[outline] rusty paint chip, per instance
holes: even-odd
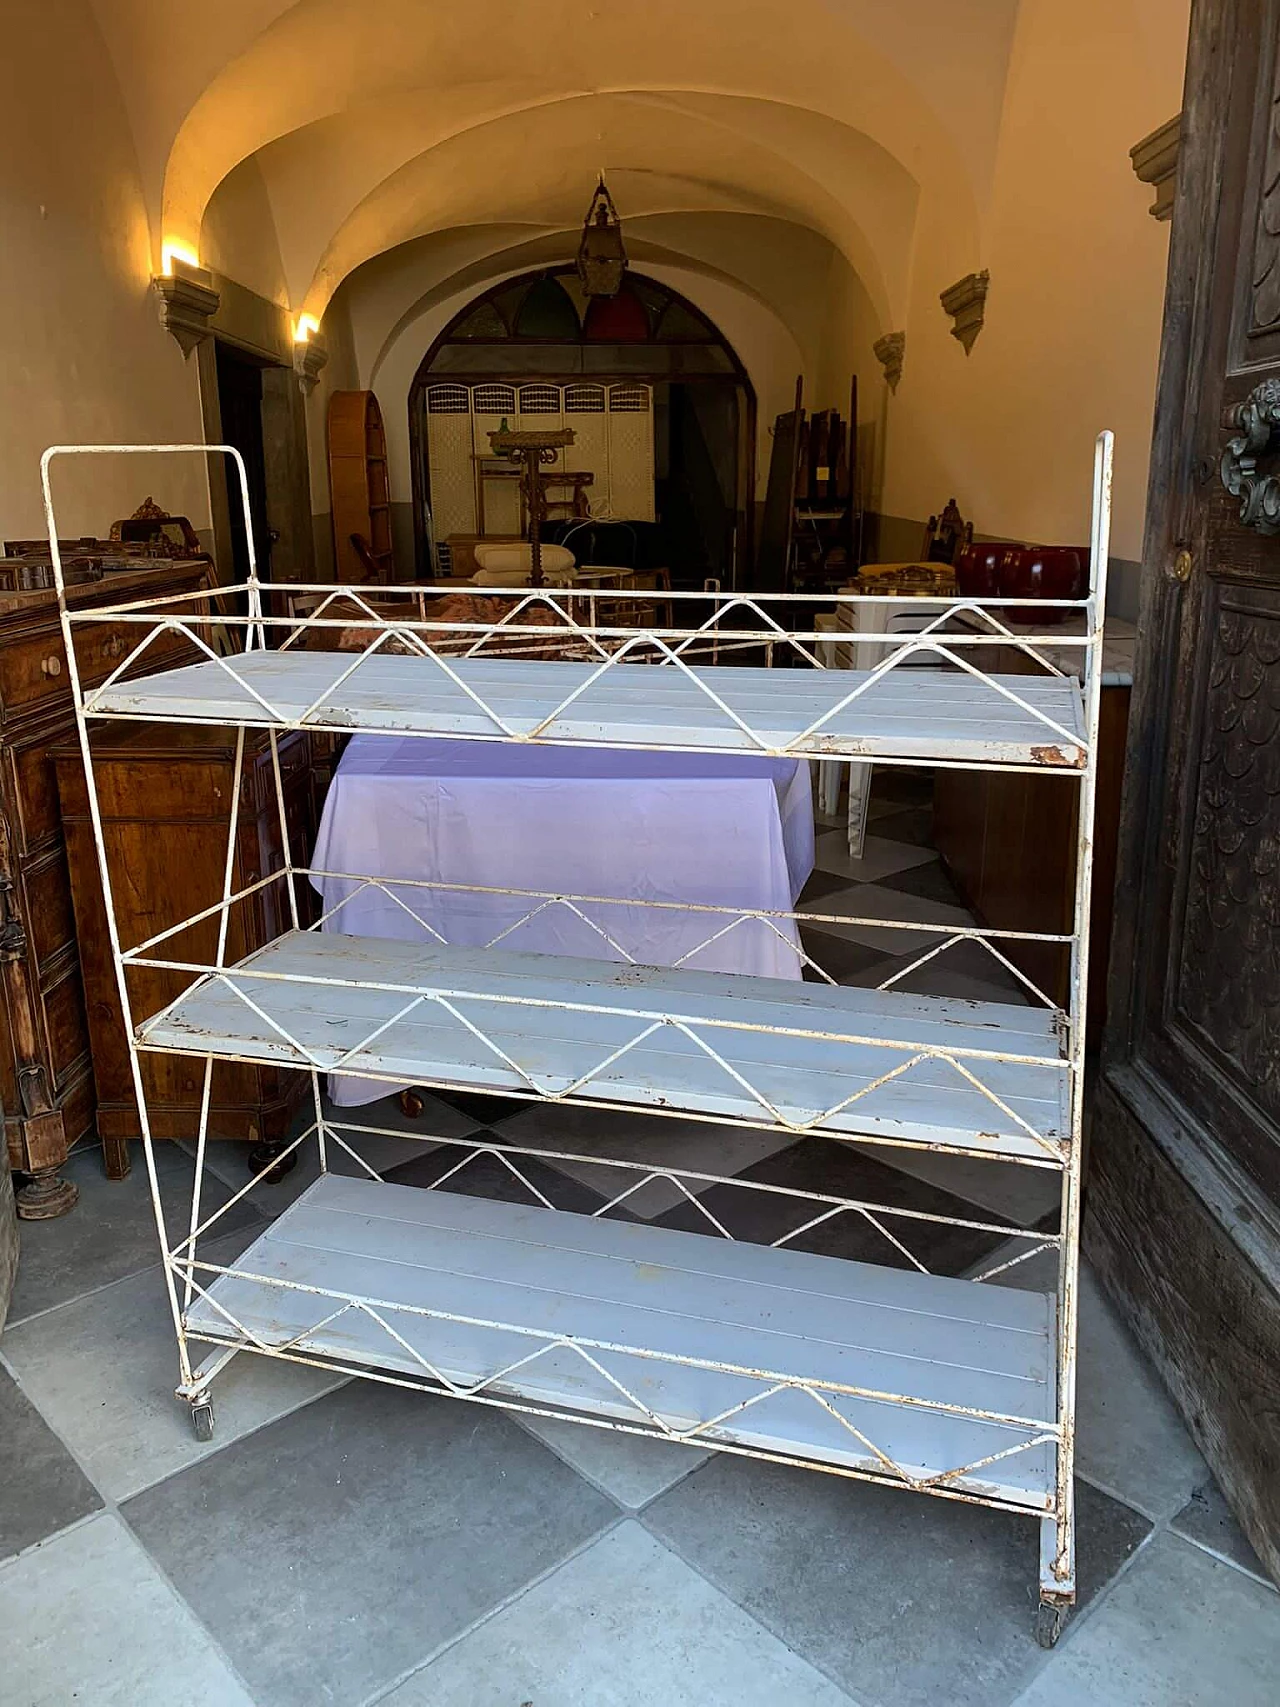
[[[1038,763],[1057,767],[1084,768],[1085,756],[1082,750],[1076,747],[1070,755],[1060,747],[1053,745],[1032,746],[1031,751],[1032,758]]]

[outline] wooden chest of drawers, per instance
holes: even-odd
[[[30,1177],[18,1192],[19,1213],[31,1219],[64,1213],[75,1202],[75,1189],[57,1173],[71,1145],[94,1131],[94,1096],[90,1048],[52,753],[53,746],[75,736],[72,695],[54,594],[38,591],[0,594],[0,989],[0,1098],[6,1111],[10,1165]],[[205,563],[155,565],[107,577],[71,591],[73,605],[117,604],[128,598],[192,592],[207,584]],[[126,625],[87,625],[78,648],[83,680],[90,684],[105,678],[138,638]],[[180,634],[171,634],[148,650],[155,663],[181,661],[190,647]]]
[[[221,900],[235,770],[235,733],[217,729],[109,723],[94,731],[95,777],[122,947],[132,947]],[[55,754],[97,1092],[97,1123],[110,1176],[121,1177],[128,1167],[127,1141],[141,1131],[106,929],[106,916],[79,752],[66,746]],[[212,1074],[210,1137],[254,1139],[262,1158],[286,1136],[300,1096],[310,1089],[305,1076],[274,1067],[219,1063]],[[246,731],[232,887],[248,886],[284,865],[268,737],[263,731]],[[311,854],[329,772],[329,737],[295,732],[279,739],[289,844],[296,864]],[[142,1057],[152,1135],[157,1138],[195,1137],[203,1077],[201,1062],[157,1055]],[[288,927],[288,894],[282,880],[231,911],[226,955],[236,961]],[[181,972],[136,968],[128,975],[135,1020],[148,1016],[181,992],[191,980]],[[217,918],[211,918],[158,948],[158,957],[211,959],[217,942]],[[299,911],[305,923],[316,917],[317,898],[305,881],[298,881]]]

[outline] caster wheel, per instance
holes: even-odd
[[[214,1429],[214,1411],[210,1401],[195,1402],[191,1407],[192,1425],[196,1439],[203,1443],[212,1440]]]
[[[409,1119],[417,1119],[422,1116],[425,1106],[424,1100],[418,1092],[412,1089],[404,1089],[399,1096],[399,1105],[403,1114]]]
[[[1068,1608],[1060,1603],[1041,1601],[1037,1610],[1035,1632],[1037,1644],[1044,1649],[1051,1649],[1055,1647],[1062,1633],[1068,1614]]]

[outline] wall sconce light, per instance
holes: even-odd
[[[321,370],[327,362],[328,354],[320,329],[320,318],[310,313],[301,313],[293,324],[293,366],[302,392],[306,397],[314,389]]]
[[[576,269],[588,297],[614,297],[619,290],[628,261],[622,237],[620,219],[601,173],[587,213],[576,260]]]
[[[162,275],[173,276],[173,261],[178,261],[189,268],[200,269],[199,255],[191,245],[179,239],[167,237],[162,242]]]

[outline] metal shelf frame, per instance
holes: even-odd
[[[441,588],[400,587],[406,614],[390,615],[351,587],[307,586],[308,615],[282,615],[256,568],[245,465],[233,446],[53,446],[41,461],[55,582],[180,1373],[177,1392],[207,1438],[214,1377],[244,1350],[493,1405],[796,1464],[1034,1515],[1041,1524],[1038,1639],[1051,1645],[1076,1594],[1073,1491],[1084,1022],[1112,451],[1107,432],[1096,443],[1090,582],[1079,635],[1015,636],[1005,618],[1015,600],[920,599],[931,620],[908,635],[867,634],[878,661],[866,670],[823,670],[820,632],[801,628],[807,596],[663,592],[646,613],[642,594],[566,588],[474,590],[499,601],[492,621],[433,616]],[[435,905],[467,886],[315,871],[289,842],[278,747],[281,730],[368,728],[518,742],[633,746],[1055,774],[1080,793],[1073,928],[1063,935],[527,890],[467,890],[515,901],[517,914],[479,948],[457,948],[431,921]],[[498,1090],[515,1098],[649,1113],[877,1147],[991,1157],[1060,1174],[1059,1224],[1050,1233],[679,1165],[530,1143],[406,1133],[328,1111],[323,1077],[336,1071],[381,1083]],[[251,562],[247,582],[199,595],[76,610],[67,600],[51,486],[57,458],[162,453],[229,457],[236,468]],[[218,902],[137,944],[120,942],[95,779],[91,730],[102,720],[218,723],[238,731],[222,893]],[[263,1184],[265,1168],[211,1214],[202,1206],[214,1062],[278,1060],[310,1075],[313,1113],[285,1154],[313,1151],[317,1178],[236,1263],[210,1262],[206,1245],[229,1210]],[[192,1203],[184,1230],[171,1230],[161,1202],[141,1062],[149,1050],[202,1061]],[[236,889],[234,859],[247,728],[268,730],[284,859],[280,870]],[[933,939],[878,990],[842,987],[822,966],[801,927],[859,924]],[[903,992],[960,945],[980,946],[1024,987],[1027,1007]],[[607,913],[620,905],[676,908],[706,927],[675,968],[638,967]],[[698,954],[741,929],[773,932],[797,957],[795,982],[699,970]],[[565,907],[599,936],[599,961],[521,954],[504,946],[521,922]],[[926,1222],[982,1236],[990,1253],[964,1278],[931,1275],[911,1241]],[[230,920],[275,885],[292,928],[244,962],[227,962]],[[1005,952],[1017,940],[1070,943],[1070,1003],[1060,1012]],[[343,935],[341,909],[373,886],[422,928],[413,943]],[[618,1185],[591,1214],[567,1212],[548,1195],[546,1162],[612,1170]],[[138,642],[103,684],[84,687],[76,638],[101,621],[137,628]],[[885,1266],[819,1255],[796,1245],[845,1216],[881,1241]],[[790,1219],[767,1246],[737,1238],[729,1205],[768,1194]],[[393,1138],[432,1166],[422,1185],[386,1184],[361,1147]],[[657,1184],[669,1189],[700,1230],[675,1231],[626,1216],[632,1196]],[[186,974],[187,989],[157,1013],[135,1014],[129,973],[143,967]],[[502,1169],[529,1207],[450,1192],[478,1162]],[[989,1284],[1045,1251],[1056,1254],[1057,1286],[1048,1294]],[[350,892],[304,930],[298,888],[313,877],[343,878]],[[178,632],[202,657],[195,666],[145,673],[154,639]],[[983,655],[1017,647],[1039,674],[994,676]],[[1080,682],[1043,655],[1047,645],[1080,649]],[[191,932],[217,939],[211,953],[193,955]],[[344,629],[345,651],[314,649]]]

